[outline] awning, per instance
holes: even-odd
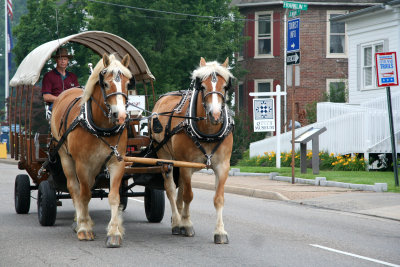
[[[20,85],[34,85],[39,80],[41,71],[46,62],[50,59],[51,55],[61,46],[69,42],[79,43],[89,48],[101,56],[105,53],[115,53],[116,57],[120,59],[127,54],[129,54],[131,58],[129,66],[129,69],[135,77],[137,82],[155,80],[155,78],[150,71],[144,59],[137,49],[127,41],[120,37],[106,32],[98,31],[87,31],[45,43],[36,48],[26,56],[19,66],[14,76],[10,82],[10,86],[13,87]]]

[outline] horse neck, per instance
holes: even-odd
[[[103,97],[100,86],[96,84],[96,87],[93,92],[92,97],[94,100],[91,106],[93,118],[92,118],[94,122],[98,127],[105,128],[109,128],[113,126],[113,124],[111,123],[109,118],[104,115],[103,110],[107,112],[108,111],[106,106],[105,106]],[[99,106],[100,104],[101,108]]]
[[[206,111],[202,102],[202,99],[204,94],[203,93],[199,93],[197,99],[197,104],[196,117],[201,117],[206,118],[208,119],[202,120],[197,122],[198,129],[202,132],[206,134],[213,134],[218,133],[222,126],[222,124],[218,124],[216,125],[212,124],[208,118],[207,118]]]

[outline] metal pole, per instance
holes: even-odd
[[[392,107],[391,102],[391,96],[390,87],[386,87],[387,98],[388,106],[389,121],[391,140],[392,154],[393,168],[394,172],[395,184],[397,186],[399,186],[398,173],[397,156],[395,144],[394,128],[393,123]]]
[[[5,29],[4,33],[5,39],[5,51],[4,49],[5,57],[5,80],[5,100],[7,99],[9,94],[8,89],[9,72],[8,69],[8,27],[8,23],[7,4],[7,0],[4,1],[5,5],[5,11],[4,9],[5,15],[4,14],[5,24]],[[5,103],[5,111],[7,115],[7,106]],[[11,128],[10,131],[11,133]]]
[[[285,9],[284,22],[284,86],[283,90],[286,94],[287,92],[287,38],[287,15],[288,9]],[[288,131],[287,130],[287,96],[285,93],[284,98],[284,132]]]
[[[292,184],[296,183],[295,182],[295,142],[294,144],[295,136],[295,110],[294,112],[295,106],[294,100],[295,90],[295,66],[293,63],[292,68],[292,87],[293,89],[291,101],[292,101],[292,125],[292,168]]]
[[[280,156],[281,152],[281,143],[280,145],[281,139],[281,87],[282,86],[278,85],[276,87],[277,98],[276,109],[276,130],[277,142],[276,161],[276,168],[281,168],[281,161]]]

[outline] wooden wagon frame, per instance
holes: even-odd
[[[50,134],[32,134],[32,109],[34,89],[36,84],[40,78],[41,70],[54,52],[61,46],[68,43],[77,43],[87,47],[99,55],[114,53],[120,60],[125,54],[129,54],[131,59],[128,67],[138,83],[142,83],[147,97],[147,84],[150,84],[153,95],[155,97],[153,82],[155,78],[148,67],[144,59],[137,49],[121,37],[103,31],[86,31],[42,44],[27,55],[19,66],[16,73],[10,82],[10,94],[8,106],[9,110],[8,119],[10,130],[10,151],[11,157],[18,161],[18,168],[28,173],[34,185],[31,185],[28,175],[23,174],[17,175],[15,185],[15,207],[17,213],[29,213],[31,190],[39,189],[38,206],[42,195],[54,195],[54,200],[50,199],[56,207],[61,205],[60,199],[70,198],[65,185],[60,185],[59,181],[63,178],[63,172],[61,166],[49,168],[42,173],[43,165],[48,158],[48,152],[47,145],[50,140]],[[126,166],[120,192],[122,208],[126,208],[128,197],[145,196],[145,210],[147,218],[150,222],[159,222],[163,219],[165,202],[164,197],[162,172],[168,171],[170,165],[174,165],[174,178],[178,179],[179,167],[200,168],[205,168],[205,164],[165,160],[140,156],[140,152],[150,146],[151,141],[149,136],[140,134],[137,126],[141,118],[137,117],[129,121],[128,134],[128,147],[135,147],[124,157]],[[97,187],[92,189],[92,198],[98,198],[107,197],[108,193],[104,190],[108,188],[106,174],[100,173],[97,178],[102,182],[96,183]],[[43,212],[49,214],[55,218],[42,218],[39,212],[39,220],[42,225],[55,224],[56,209]],[[50,184],[49,192],[40,192],[42,188],[38,186],[44,181]],[[145,192],[134,192],[130,189],[137,185],[145,186]],[[129,184],[130,178],[134,181]]]

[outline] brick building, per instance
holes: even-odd
[[[337,1],[327,0],[323,1],[313,0],[306,1],[295,1],[308,4],[308,11],[301,11],[300,20],[300,47],[301,57],[300,64],[296,66],[296,83],[300,83],[295,90],[295,119],[303,125],[308,123],[305,117],[306,104],[316,101],[321,101],[325,92],[329,92],[329,88],[343,86],[347,87],[348,69],[347,35],[344,22],[330,22],[330,18],[375,5],[386,1],[359,0]],[[288,10],[282,7],[284,1],[262,0],[235,0],[231,3],[237,6],[246,19],[244,30],[244,35],[249,37],[238,57],[238,62],[248,71],[245,76],[239,78],[239,85],[235,92],[237,110],[246,110],[251,117],[253,113],[252,101],[253,97],[248,96],[250,92],[262,92],[275,91],[275,86],[279,84],[282,91],[286,91],[288,95],[282,99],[282,125],[291,119],[292,104],[291,99],[293,92],[292,86],[285,86],[285,75],[290,81],[292,76],[291,67],[287,67],[285,72],[285,63],[286,17]]]

